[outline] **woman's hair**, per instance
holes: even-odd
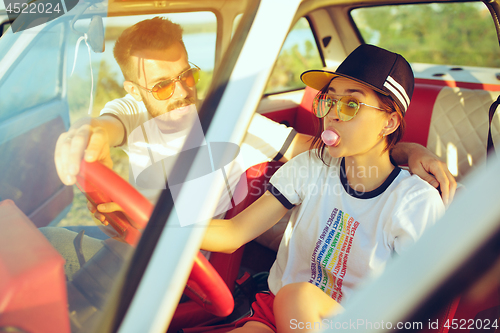
[[[400,123],[397,129],[392,133],[385,137],[386,143],[384,151],[391,151],[398,142],[402,139],[406,125],[405,119],[401,109],[395,101],[389,96],[384,95],[375,91],[377,97],[380,103],[380,108],[387,113],[391,113],[396,112],[400,120]],[[323,131],[323,118],[315,117],[314,110],[311,114],[313,118],[313,122],[315,126],[316,132],[310,146],[310,154],[312,149],[317,149],[316,152],[317,157],[326,165],[328,165],[323,158],[326,145],[321,138],[321,135]],[[321,89],[318,94],[326,94],[330,85],[331,81]]]

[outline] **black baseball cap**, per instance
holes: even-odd
[[[315,89],[320,90],[332,81],[332,79],[339,76],[357,81],[384,95],[392,97],[405,114],[410,103],[414,88],[414,77],[413,72],[408,62],[399,54],[391,52],[373,45],[363,44],[358,47],[343,61],[335,72],[324,70],[310,70],[302,73],[301,79],[306,85]]]

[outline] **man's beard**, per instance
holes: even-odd
[[[191,105],[196,103],[196,99],[193,97],[189,97],[182,100],[177,100],[171,104],[170,103],[167,107],[167,112],[187,106]]]
[[[177,132],[191,127],[197,116],[196,105],[195,106],[196,100],[194,97],[190,97],[181,100],[177,100],[168,104],[164,110],[159,110],[150,104],[147,99],[143,99],[146,108],[152,117],[155,119],[158,126],[162,132],[169,133]]]

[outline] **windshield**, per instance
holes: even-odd
[[[14,25],[0,39],[0,145],[2,178],[0,182],[0,260],[0,302],[7,305],[1,316],[8,318],[18,299],[24,314],[8,324],[29,331],[85,332],[99,324],[107,307],[114,292],[123,293],[121,279],[136,249],[149,242],[141,238],[160,195],[168,186],[175,205],[183,184],[229,166],[238,153],[237,143],[208,144],[204,137],[215,109],[200,115],[204,102],[214,88],[212,83],[226,81],[235,59],[224,55],[226,48],[237,52],[239,47],[230,45],[233,34],[244,41],[244,35],[235,31],[246,19],[246,2],[236,1],[224,8],[216,0],[213,5],[187,2],[168,6],[153,2],[130,3],[124,2],[89,4],[82,2],[69,12],[45,23],[30,22],[33,27],[28,29]],[[189,208],[178,204],[175,211],[179,216],[181,227],[195,224],[199,219],[225,214],[231,192],[222,195],[219,205],[208,206],[207,217],[191,217]],[[194,156],[200,152],[207,155],[209,168],[188,173]],[[235,182],[241,173],[230,179],[222,171],[220,181]],[[226,66],[218,77],[214,77],[215,70],[220,68],[222,59],[226,59]],[[222,29],[222,20],[235,23],[227,25],[232,29]],[[18,281],[33,287],[16,288]],[[34,293],[42,285],[47,294]],[[161,223],[153,233],[161,233]]]

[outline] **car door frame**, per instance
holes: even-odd
[[[38,227],[55,224],[67,214],[71,207],[73,196],[73,191],[71,187],[64,186],[57,176],[54,162],[54,148],[58,135],[69,128],[69,108],[67,100],[65,71],[66,65],[64,42],[64,38],[61,38],[59,61],[56,67],[58,71],[56,94],[51,100],[22,110],[17,114],[0,121],[0,151],[9,152],[18,145],[26,147],[28,139],[33,145],[32,153],[21,157],[17,164],[2,174],[8,174],[11,180],[22,179],[28,179],[24,185],[37,188],[29,195],[27,190],[17,189],[28,196],[23,201],[13,195],[0,196],[1,200],[12,199],[34,223]],[[36,37],[52,28],[56,24],[62,24],[62,33],[64,37],[68,32],[67,22],[57,20],[19,33],[17,40],[13,46],[16,50],[0,60],[0,87],[8,79],[9,75],[15,75],[16,70],[23,70],[18,67],[22,59],[32,48],[37,41]],[[34,169],[43,170],[43,178],[38,173],[35,178]],[[21,34],[30,34],[24,41]],[[15,34],[11,31],[6,32],[10,34]],[[39,199],[38,194],[44,197]]]

